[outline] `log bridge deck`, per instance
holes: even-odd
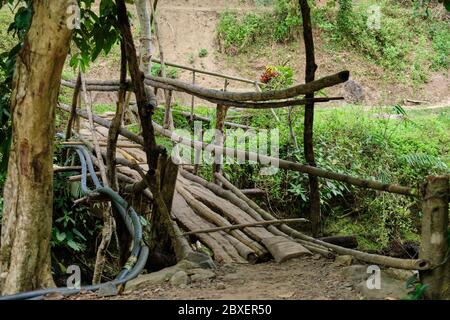
[[[311,251],[294,239],[284,233],[273,225],[249,227],[201,233],[194,233],[200,230],[213,229],[217,227],[230,227],[238,225],[256,224],[267,220],[249,207],[243,199],[238,199],[234,194],[235,204],[205,187],[206,181],[201,184],[192,180],[192,175],[184,170],[180,170],[177,182],[172,208],[172,218],[181,230],[191,234],[185,236],[194,248],[197,241],[209,248],[215,261],[221,263],[235,262],[240,263],[255,263],[269,260],[273,258],[278,262],[282,262],[305,255],[312,255]],[[129,161],[140,164],[141,169],[147,172],[146,157],[142,147],[121,136],[118,141],[117,154],[118,163],[125,161]],[[141,180],[139,173],[131,168],[119,165],[117,169],[120,180],[129,182],[133,180],[137,182]],[[108,129],[96,124],[95,129],[102,152],[106,152]],[[92,143],[92,132],[87,121],[82,121],[79,133],[80,140]],[[224,194],[231,194],[230,190],[221,189]],[[325,253],[330,252],[325,248],[321,248]],[[200,176],[195,178],[201,180]],[[108,114],[103,117],[108,118]]]

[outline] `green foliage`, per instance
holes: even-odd
[[[319,167],[336,172],[369,179],[415,187],[422,183],[426,175],[438,175],[448,173],[449,156],[448,131],[449,121],[448,110],[440,113],[418,112],[406,112],[402,107],[382,108],[362,113],[360,109],[351,106],[334,110],[318,109],[316,113],[315,132],[315,146],[316,160]],[[357,235],[362,250],[379,250],[389,245],[393,240],[417,241],[420,224],[420,204],[412,199],[395,195],[351,187],[339,182],[321,179],[320,186],[325,234]],[[300,217],[307,211],[309,205],[308,176],[300,173],[280,171],[275,176],[260,176],[257,165],[225,165],[225,172],[235,184],[241,188],[252,188],[257,187],[267,192],[269,200],[263,205],[278,209],[280,215]],[[292,150],[289,140],[289,129],[279,125],[280,135],[280,157],[304,163],[303,151]],[[272,113],[259,111],[252,114],[252,118],[241,123],[261,128],[274,128]],[[303,131],[302,120],[302,113],[298,113],[294,121],[296,134],[300,137]],[[283,124],[287,121],[286,116],[279,113]]]
[[[243,18],[239,18],[236,12],[226,11],[221,14],[220,20],[218,26],[218,35],[223,44],[225,51],[229,54],[234,55],[238,53],[247,45],[255,41],[264,34],[266,29],[265,20],[263,16],[257,15],[252,13],[246,14]]]
[[[14,15],[13,19],[8,28],[7,31],[10,36],[6,43],[8,47],[0,53],[0,175],[5,174],[7,167],[8,155],[12,137],[11,133],[10,96],[12,89],[12,79],[17,55],[22,47],[25,36],[31,23],[32,11],[30,0],[15,4],[13,0],[0,1],[0,9],[7,5],[12,14],[6,16],[2,13],[2,27],[7,25],[5,18],[10,18]]]
[[[118,43],[120,32],[118,31],[117,10],[115,2],[111,0],[101,0],[98,8],[98,12],[93,8],[94,0],[79,0],[81,5],[80,9],[82,18],[80,28],[74,30],[73,40],[79,50],[71,53],[70,66],[76,69],[80,67],[84,72],[91,61],[95,61],[102,52],[106,55],[111,51],[114,45]]]
[[[275,41],[279,42],[283,42],[290,41],[298,37],[299,33],[301,29],[302,22],[299,5],[299,2],[295,0],[275,0],[274,17],[274,25],[272,35]]]
[[[82,206],[72,207],[74,201],[82,196],[81,185],[72,184],[72,188],[67,182],[67,177],[72,174],[59,174],[55,176],[54,185],[54,220],[52,232],[52,246],[55,248],[71,250],[75,252],[80,252],[85,250],[87,246],[87,236],[83,235],[80,231],[86,232],[92,237],[96,229],[87,223],[93,219],[90,218],[88,208]]]
[[[198,54],[200,58],[203,58],[208,56],[208,50],[204,48],[202,48],[199,52],[199,54]]]
[[[422,83],[426,81],[429,69],[440,70],[448,68],[448,50],[450,43],[448,31],[448,22],[443,21],[433,15],[422,16],[419,12],[416,5],[406,5],[400,2],[391,0],[354,2],[349,0],[339,0],[337,7],[335,1],[328,1],[325,6],[315,7],[313,11],[313,19],[316,25],[323,31],[323,35],[331,51],[354,51],[376,64],[380,65],[396,77],[406,81],[409,74],[414,83]],[[372,13],[370,9],[373,5],[379,6],[381,12],[379,28],[374,27],[368,28]]]
[[[151,69],[151,74],[154,76],[160,77],[162,76],[162,72],[161,65],[157,63],[153,63]],[[178,69],[166,66],[166,74],[168,78],[174,79],[178,78]]]
[[[297,0],[275,0],[272,11],[261,13],[249,13],[239,17],[236,12],[230,11],[226,11],[221,14],[220,20],[218,26],[218,36],[223,45],[225,52],[231,55],[235,55],[243,51],[249,46],[257,43],[261,44],[265,44],[272,41],[279,42],[287,42],[297,38],[300,30],[301,23],[301,17]]]
[[[432,58],[432,69],[437,70],[448,69],[450,65],[450,61],[449,57],[450,53],[450,34],[448,30],[448,23],[438,23],[431,25],[429,35],[432,40],[432,44],[435,54]]]
[[[287,88],[293,85],[294,81],[294,74],[293,69],[287,66],[267,66],[265,73],[261,76],[261,81],[267,85],[262,90],[278,90]]]
[[[418,277],[418,274],[414,274],[413,276],[408,279],[406,284],[406,288],[411,290],[410,291],[407,297],[404,298],[404,300],[422,300],[424,297],[425,293],[428,288],[428,285],[425,285],[421,283]]]
[[[116,110],[116,106],[108,104],[94,104],[92,108],[93,113],[96,114],[100,115],[104,114],[108,112],[115,112]]]

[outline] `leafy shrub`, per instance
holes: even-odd
[[[427,72],[431,66],[434,71],[448,68],[448,51],[450,40],[448,32],[448,23],[440,20],[432,15],[426,16],[416,14],[416,7],[412,5],[406,5],[396,1],[387,0],[379,1],[356,2],[349,0],[341,0],[337,1],[327,1],[326,6],[316,7],[312,11],[315,24],[324,32],[324,36],[332,51],[341,50],[345,51],[354,50],[368,59],[390,71],[394,72],[396,77],[400,78],[406,74],[410,74],[415,83],[424,83],[427,79]],[[381,11],[381,19],[380,28],[368,28],[368,22],[371,14],[369,9],[371,5],[378,5]],[[432,40],[432,47],[428,44]]]
[[[292,68],[285,66],[268,66],[265,71],[261,77],[261,82],[268,85],[263,90],[277,90],[286,88],[290,86],[294,83],[294,78],[293,80],[294,73]]]
[[[288,0],[276,0],[275,4],[274,17],[275,21],[272,33],[273,39],[278,42],[283,42],[290,41],[298,37],[301,29],[302,22],[299,5],[298,1]]]
[[[206,57],[208,54],[208,50],[204,48],[202,48],[199,52],[199,57],[202,58]]]
[[[449,124],[448,111],[438,114],[407,114],[404,110],[396,108],[375,110],[376,112],[361,113],[358,109],[344,108],[339,110],[317,110],[315,126],[315,153],[318,166],[331,171],[369,179],[415,187],[428,175],[436,175],[448,173],[448,141],[446,130]],[[379,250],[395,240],[418,241],[418,231],[420,227],[420,205],[414,199],[352,187],[336,181],[320,179],[320,186],[324,224],[324,233],[329,234],[356,234],[362,249]],[[269,199],[262,204],[270,208],[277,208],[278,214],[284,216],[303,216],[309,205],[308,176],[300,173],[281,170],[275,176],[260,176],[258,167],[248,166],[226,165],[225,172],[236,185],[242,188],[259,188],[266,191]],[[290,146],[288,129],[280,125],[280,157],[304,163],[303,150],[295,151]],[[273,127],[273,120],[270,113],[254,113],[252,120],[243,123],[262,128]],[[296,123],[295,131],[300,137],[303,130],[300,112]],[[382,118],[380,114],[390,115]]]
[[[269,12],[255,14],[251,13],[246,14],[242,17],[238,17],[237,13],[232,11],[226,11],[221,14],[220,20],[218,26],[218,38],[222,43],[226,53],[234,56],[252,44],[256,44],[267,43],[268,41],[283,42],[287,42],[296,38],[299,34],[301,23],[301,16],[299,10],[298,1],[292,0],[275,0],[273,10]]]
[[[161,77],[162,75],[162,70],[161,65],[157,63],[153,63],[152,66],[151,70],[151,74],[156,77]],[[174,79],[178,78],[178,69],[166,66],[166,74],[168,78]]]
[[[266,27],[266,22],[263,16],[261,16],[251,13],[252,14],[247,14],[242,18],[238,18],[237,13],[230,11],[226,11],[221,14],[220,20],[218,26],[218,35],[220,40],[221,40],[226,53],[233,55],[235,55],[251,42],[254,42],[258,36],[263,34]]]

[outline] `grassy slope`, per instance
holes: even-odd
[[[339,33],[337,21],[337,8],[334,1],[318,1],[319,5],[312,11],[315,28],[316,52],[319,67],[318,77],[345,69],[350,70],[353,78],[362,84],[366,92],[367,103],[374,105],[383,105],[397,103],[407,98],[413,98],[440,102],[449,97],[442,93],[445,89],[443,82],[448,83],[450,35],[448,31],[448,20],[444,19],[445,13],[442,6],[432,7],[430,18],[424,19],[423,12],[412,9],[410,4],[404,6],[399,1],[386,0],[380,1],[363,0],[354,2],[354,16],[345,34]],[[238,22],[229,19],[224,21],[224,30],[231,30],[222,41],[226,47],[226,41],[238,44],[229,50],[237,55],[222,55],[228,62],[228,67],[238,70],[248,70],[248,78],[258,78],[266,65],[287,65],[296,71],[298,81],[302,81],[304,72],[304,53],[302,39],[280,44],[273,41],[279,31],[272,17],[239,15]],[[368,7],[374,4],[381,5],[381,29],[377,31],[368,30],[366,24]],[[341,94],[342,90],[338,88],[327,91],[331,94]]]

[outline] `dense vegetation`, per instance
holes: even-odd
[[[329,0],[319,5],[315,4],[312,11],[314,24],[324,42],[325,49],[331,52],[352,52],[361,56],[369,62],[383,67],[389,77],[404,81],[425,82],[429,73],[433,71],[447,70],[449,66],[449,51],[450,35],[448,31],[448,22],[445,18],[445,9],[435,3],[430,3],[432,10],[426,2],[420,1],[409,2],[388,0],[374,1]],[[270,10],[242,15],[232,11],[227,11],[222,14],[218,28],[218,37],[225,52],[231,55],[235,55],[253,50],[257,47],[267,47],[270,42],[290,42],[298,40],[302,23],[297,1],[283,0],[255,1],[261,5],[272,6]],[[380,11],[380,25],[376,25],[376,18],[378,7]]]
[[[315,140],[318,166],[361,177],[413,186],[417,186],[427,174],[448,173],[449,160],[447,131],[450,124],[448,111],[424,112],[408,112],[397,106],[362,113],[360,108],[349,106],[338,110],[318,110],[315,128]],[[413,7],[409,2],[383,0],[348,6],[349,1],[327,1],[327,5],[313,9],[315,26],[320,30],[328,50],[353,50],[375,64],[379,64],[399,80],[410,74],[414,81],[423,82],[431,70],[447,70],[449,66],[449,43],[448,22],[440,18],[440,9],[430,11],[416,3]],[[383,249],[393,241],[417,240],[420,217],[418,203],[402,197],[347,187],[339,182],[321,181],[322,203],[325,218],[324,234],[358,234],[362,249]],[[298,40],[301,22],[296,1],[280,0],[255,0],[262,5],[274,5],[274,10],[264,13],[254,13],[241,16],[234,12],[224,12],[217,30],[226,53],[236,55],[271,41],[284,43]],[[65,260],[69,253],[83,253],[85,257],[93,256],[95,251],[89,244],[95,243],[100,220],[87,214],[89,207],[72,208],[71,203],[77,196],[76,184],[67,185],[64,174],[55,177],[55,213],[52,243],[56,253],[54,257],[55,273],[64,273],[64,268],[74,262]],[[307,176],[281,171],[272,177],[260,176],[258,167],[253,165],[226,165],[225,172],[236,185],[242,188],[258,187],[267,192],[267,198],[259,199],[265,206],[283,216],[303,216],[308,206]],[[12,55],[2,54],[0,58],[0,163],[4,156],[10,121],[8,111]],[[0,52],[8,52],[18,42],[13,34],[6,32],[13,16],[6,9],[0,12]],[[304,154],[291,145],[289,129],[279,125],[281,157],[301,162]],[[242,118],[242,123],[261,128],[275,128],[271,113],[256,112],[247,118]],[[380,4],[384,19],[380,29],[367,32],[368,6],[375,3]],[[292,69],[277,66],[272,68],[285,78],[276,77],[269,85],[276,89],[293,83]],[[295,133],[300,137],[303,129],[301,125],[302,110],[294,112]],[[188,128],[189,124],[183,116],[175,116],[176,127]],[[100,105],[95,108],[96,113],[114,110],[114,106]],[[5,171],[0,169],[0,194],[3,187]],[[160,66],[155,64],[152,70],[153,75],[160,75]],[[169,68],[169,77],[177,78],[177,70]],[[16,24],[27,23],[26,11]],[[171,143],[159,137],[158,142],[169,148]],[[211,109],[205,108],[198,112],[213,116]],[[210,169],[205,167],[201,174],[209,178]],[[280,117],[284,124],[288,116],[280,110]],[[203,57],[209,54],[202,48],[198,56]],[[162,122],[162,112],[158,112],[156,121]],[[3,210],[3,201],[0,195],[0,216]],[[89,268],[89,262],[85,261],[86,273]]]
[[[338,109],[317,109],[315,132],[316,155],[319,167],[355,176],[414,187],[419,187],[426,175],[448,173],[450,162],[448,145],[450,141],[447,133],[450,123],[448,109],[438,110],[434,112],[418,111],[407,112],[400,107],[377,108],[361,112],[361,107],[349,105]],[[339,182],[321,180],[321,193],[325,224],[323,230],[325,234],[357,235],[362,249],[369,250],[383,250],[394,242],[417,241],[420,228],[420,203],[405,197],[349,187]],[[260,167],[253,164],[246,165],[225,165],[225,174],[240,188],[259,188],[265,191],[266,197],[259,199],[266,208],[275,212],[278,216],[303,217],[308,207],[308,176],[298,173],[281,170],[274,176],[260,176]],[[278,129],[280,133],[280,158],[303,162],[303,151],[295,149],[290,138],[289,128],[284,125],[276,125],[270,112],[257,111],[246,114],[239,122],[263,129]],[[299,108],[294,114],[295,132],[299,138],[302,134],[302,112]],[[182,117],[176,116],[176,127],[188,129],[190,124]],[[200,173],[206,178],[211,179],[211,168],[205,165]],[[198,111],[214,119],[214,111],[206,107]],[[287,122],[287,112],[277,111],[282,124]],[[186,107],[178,106],[176,110],[190,110]],[[157,118],[162,119],[162,112],[158,112]],[[164,145],[170,148],[170,142]]]

